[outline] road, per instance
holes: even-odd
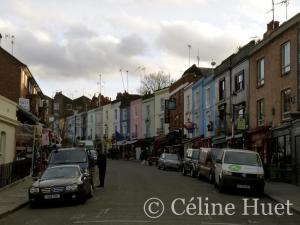
[[[45,206],[33,209],[27,206],[3,218],[0,222],[1,225],[52,225],[109,224],[107,225],[120,224],[128,225],[137,224],[188,224],[221,225],[252,224],[273,225],[277,224],[294,225],[299,224],[300,219],[300,215],[294,213],[290,216],[286,215],[278,216],[264,216],[242,215],[243,211],[243,198],[255,198],[255,196],[246,196],[239,194],[220,194],[213,186],[205,181],[183,176],[179,172],[158,170],[156,167],[145,166],[135,162],[109,160],[108,163],[106,184],[105,188],[97,188],[94,197],[90,199],[83,205],[69,204]],[[171,209],[171,204],[174,199],[179,198],[185,198],[187,203],[193,197],[200,197],[204,201],[206,196],[209,200],[208,203],[219,203],[223,206],[231,202],[235,207],[235,215],[230,216],[228,215],[211,215],[211,209],[207,210],[209,215],[189,215],[185,212],[184,215],[174,215]],[[164,213],[158,219],[152,219],[146,216],[144,209],[144,204],[147,199],[154,197],[160,198],[164,204],[165,208]],[[184,209],[182,202],[177,201],[175,209],[177,213],[182,213]],[[265,197],[259,200],[260,203],[269,203],[273,206],[277,203]],[[153,212],[160,207],[154,204],[151,208]],[[197,214],[199,213],[199,207],[197,202]],[[257,211],[261,214],[261,209]]]

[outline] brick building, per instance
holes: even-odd
[[[37,117],[44,119],[46,111],[43,106],[43,98],[44,96],[39,86],[27,66],[5,50],[0,47],[0,94],[16,103],[20,103],[21,100],[24,103],[22,108],[19,107],[18,114],[18,119],[22,122],[34,123],[38,120]],[[32,114],[28,114],[29,110]]]
[[[300,141],[299,125],[298,121],[300,106],[300,88],[299,84],[300,80],[300,58],[299,54],[300,44],[300,34],[299,30],[300,22],[300,14],[297,15],[279,26],[279,22],[273,21],[268,24],[267,31],[262,39],[250,53],[249,65],[250,71],[250,105],[249,112],[250,116],[249,147],[259,152],[263,157],[263,161],[271,166],[270,176],[274,176],[282,180],[300,183],[300,155],[299,157]],[[279,169],[285,172],[271,172],[274,168]]]

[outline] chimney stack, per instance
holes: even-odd
[[[279,27],[279,21],[273,21],[273,20],[267,24],[267,30],[264,34],[264,38],[268,36],[275,30]]]

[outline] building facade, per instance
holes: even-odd
[[[131,140],[135,140],[142,139],[142,99],[140,98],[130,102],[130,128]]]
[[[156,132],[155,136],[164,135],[166,135],[169,131],[169,124],[167,123],[165,123],[165,101],[169,99],[169,88],[165,88],[160,90],[159,90],[154,93],[154,105],[155,113],[154,118],[155,116],[155,132]]]
[[[154,95],[147,95],[149,96],[145,96],[142,101],[142,138],[152,138],[156,135],[155,132],[155,100]]]

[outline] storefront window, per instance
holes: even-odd
[[[287,164],[291,164],[292,160],[291,159],[291,152],[290,137],[289,135],[286,135],[282,136],[275,138],[275,145],[273,149],[272,160],[271,164],[278,164],[282,165]]]

